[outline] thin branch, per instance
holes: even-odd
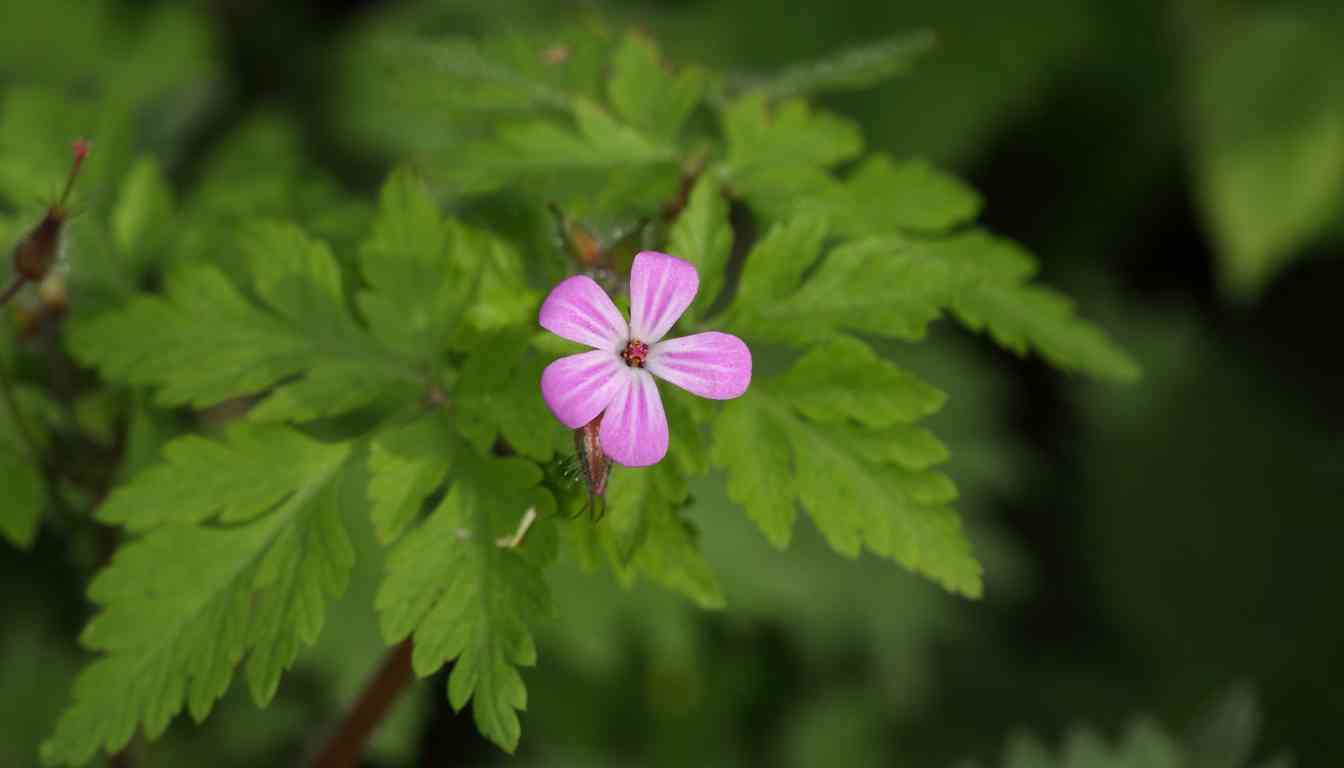
[[[12,299],[25,284],[25,277],[21,274],[15,274],[11,282],[0,294],[0,306],[2,306]]]
[[[367,684],[335,732],[331,734],[311,764],[315,768],[354,768],[358,765],[368,739],[390,710],[400,694],[413,679],[411,640],[406,640],[390,650],[372,679]]]

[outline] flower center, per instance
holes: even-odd
[[[626,364],[631,367],[644,367],[645,361],[649,351],[649,345],[639,340],[629,340],[621,354],[621,357]]]

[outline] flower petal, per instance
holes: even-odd
[[[623,371],[628,370],[616,354],[607,350],[594,350],[560,358],[547,366],[543,372],[540,383],[543,399],[557,418],[569,428],[576,429],[590,422],[607,407],[627,383]]]
[[[633,262],[630,281],[631,337],[651,345],[661,339],[680,317],[696,296],[699,285],[698,274],[693,264],[670,255],[649,251],[638,253]]]
[[[616,350],[628,338],[628,328],[624,318],[603,289],[588,276],[578,275],[566,279],[555,286],[542,304],[539,314],[539,322],[542,327],[563,338],[599,349]]]
[[[701,397],[720,400],[735,398],[744,393],[751,382],[752,370],[752,355],[746,344],[734,335],[718,332],[706,332],[660,342],[652,347],[645,362],[645,368],[656,376]]]
[[[654,378],[646,370],[626,367],[623,373],[623,387],[608,407],[600,425],[599,438],[606,454],[617,463],[631,467],[649,466],[659,461],[667,454],[669,438],[667,420]]]

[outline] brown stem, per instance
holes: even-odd
[[[15,274],[10,284],[0,291],[0,306],[5,304],[16,295],[23,286],[25,282],[25,277],[21,274]]]
[[[413,679],[412,662],[412,642],[408,639],[390,650],[372,679],[367,684],[335,732],[331,734],[311,764],[315,768],[353,768],[358,765],[367,740],[389,711],[399,695]]]

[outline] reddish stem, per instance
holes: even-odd
[[[23,286],[25,282],[25,277],[21,274],[16,274],[9,285],[4,288],[0,293],[0,305],[3,305],[13,298]]]
[[[331,734],[311,764],[316,768],[356,768],[368,739],[389,711],[399,695],[413,679],[412,662],[412,642],[407,640],[390,650],[372,679],[367,684],[335,732]]]
[[[89,149],[88,142],[82,138],[75,141],[72,146],[73,161],[64,190],[56,207],[63,208],[78,176],[84,160],[87,156]]]

